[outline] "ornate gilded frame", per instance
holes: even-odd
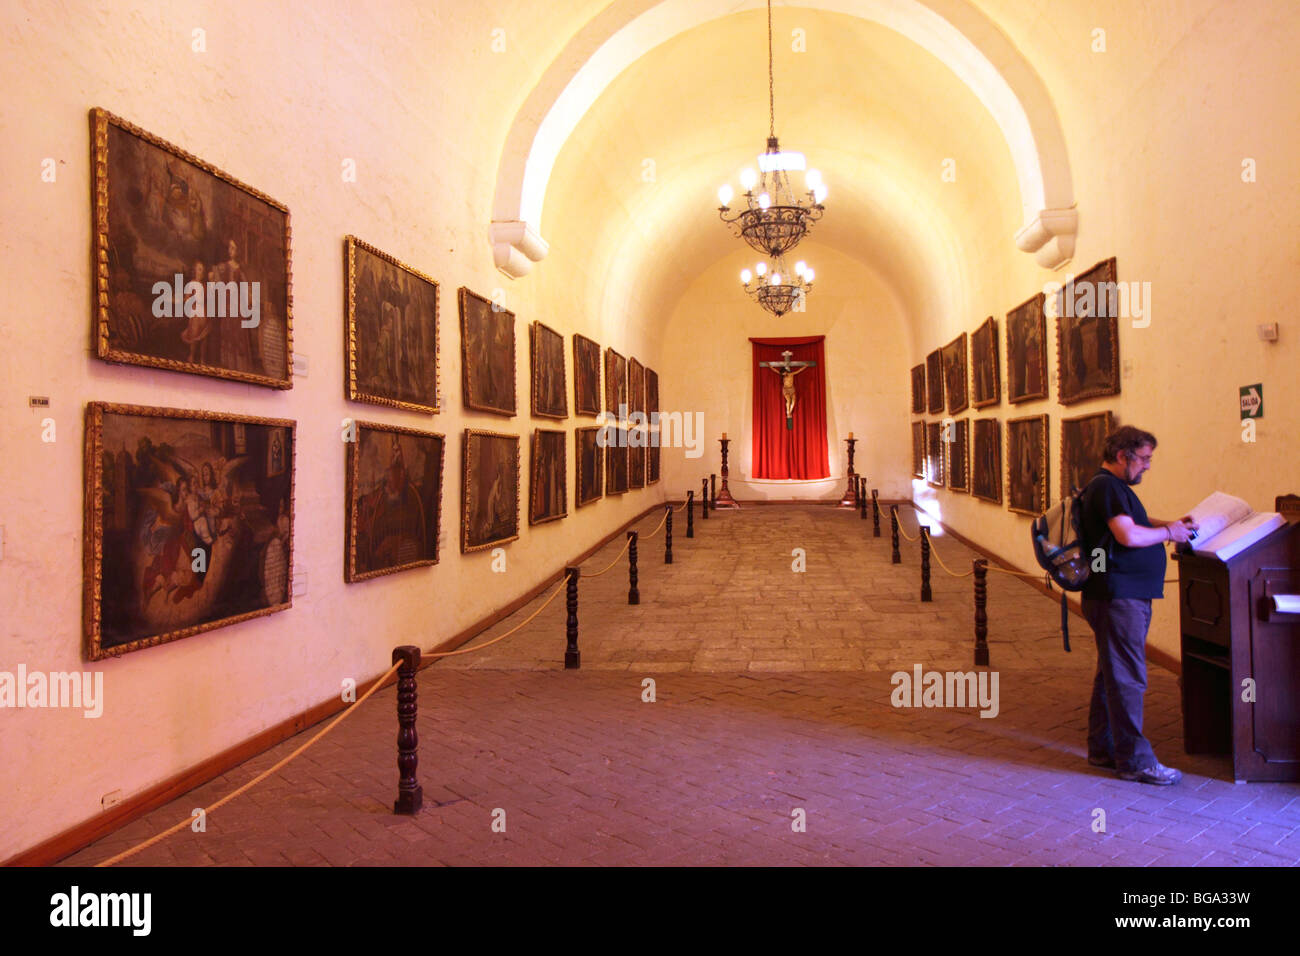
[[[925,478],[926,449],[926,423],[922,420],[912,421],[912,475],[917,478]]]
[[[1070,437],[1072,431],[1071,427],[1092,419],[1100,419],[1104,422],[1101,434],[1102,445],[1104,450],[1105,438],[1113,432],[1115,427],[1113,413],[1108,410],[1087,415],[1061,419],[1060,458],[1060,475],[1061,501],[1073,493],[1069,485],[1069,450],[1073,441]],[[1101,458],[1099,453],[1095,466],[1100,468]]]
[[[486,430],[466,428],[463,432],[461,549],[462,553],[469,553],[511,542],[519,538],[520,522],[520,438],[516,435]],[[473,440],[475,436],[514,440],[515,501],[514,512],[514,534],[504,537],[474,544],[469,541],[469,523],[471,511],[471,476],[474,472],[475,460]]]
[[[1041,292],[1008,312],[1006,317],[1007,363],[1007,397],[1011,405],[1047,397],[1048,383],[1047,379],[1045,299],[1045,294]],[[1025,322],[1037,322],[1038,335],[1042,345],[1036,363],[1042,388],[1032,392],[1027,389],[1021,395],[1015,392],[1014,357],[1018,351],[1013,340],[1013,327]],[[1025,343],[1020,343],[1022,350]]]
[[[999,404],[1001,400],[999,351],[997,321],[993,316],[989,316],[971,335],[971,364],[972,368],[971,399],[971,408],[978,409]],[[980,371],[981,367],[989,369],[988,379],[991,383],[991,395],[980,395]]]
[[[567,432],[563,430],[534,429],[531,446],[529,504],[529,525],[542,524],[564,518],[568,516],[567,481]],[[536,493],[538,486],[541,440],[542,435],[559,436],[558,444],[560,456],[556,470],[563,502],[562,511],[557,514],[538,517],[538,502]]]
[[[530,351],[531,407],[533,416],[563,420],[568,418],[567,393],[567,378],[564,359],[564,335],[535,320],[530,327]],[[559,366],[558,371],[560,382],[560,400],[562,405],[559,411],[547,410],[542,409],[541,379],[539,362],[546,359],[541,353],[542,338],[550,336],[559,341],[555,350]]]
[[[911,368],[911,411],[915,414],[924,414],[926,410],[926,367],[924,362]]]
[[[647,366],[645,370],[646,392],[646,413],[649,421],[650,441],[647,451],[646,485],[654,484],[660,480],[660,427],[658,423],[659,403],[658,374]]]
[[[293,352],[291,222],[288,207],[188,152],[103,109],[92,108],[89,115],[91,133],[92,247],[92,270],[95,292],[92,309],[92,336],[97,357],[110,362],[138,365],[250,383],[280,389],[292,389]],[[285,271],[285,362],[283,378],[135,352],[114,346],[110,343],[109,206],[109,128],[110,124],[251,196],[282,213],[284,217],[283,251]]]
[[[971,493],[974,498],[998,505],[1002,505],[1002,496],[1003,480],[1001,423],[998,418],[975,419],[972,434],[971,450],[972,456],[970,465],[971,479]],[[980,456],[980,449],[987,444],[995,459],[995,473],[992,477],[992,486],[993,496],[982,494],[976,486],[975,476],[976,464]]]
[[[944,383],[942,361],[942,349],[936,349],[928,354],[925,362],[926,368],[927,394],[928,399],[927,410],[929,414],[942,414],[944,410]]]
[[[458,309],[460,321],[463,399],[467,409],[485,411],[513,418],[517,413],[517,360],[514,327],[516,315],[505,308],[495,307],[493,303],[462,286],[458,291]],[[489,405],[484,397],[476,397],[469,353],[466,306],[471,298],[483,304],[490,314],[503,314],[509,317],[510,326],[509,373],[511,404],[509,408]],[[490,356],[490,361],[498,360],[500,356]]]
[[[441,338],[440,333],[440,285],[432,277],[352,235],[345,236],[345,344],[346,366],[345,397],[354,401],[365,402],[418,412],[436,413],[440,411],[438,399],[441,384],[440,361]],[[356,252],[357,248],[384,261],[433,287],[434,312],[432,317],[434,346],[434,379],[432,403],[415,402],[362,391],[357,379],[356,271]]]
[[[1049,415],[1043,414],[1007,420],[1007,451],[1006,455],[1007,489],[1007,506],[1010,511],[1028,516],[1036,517],[1049,509],[1050,503],[1050,479],[1048,450],[1050,444]],[[1011,478],[1016,469],[1016,457],[1018,434],[1021,430],[1028,431],[1034,423],[1040,423],[1042,427],[1042,447],[1037,451],[1036,458],[1042,473],[1034,492],[1036,500],[1030,508],[1017,507],[1013,502]]]
[[[627,393],[629,387],[628,376],[628,360],[611,347],[606,347],[604,355],[604,387],[605,411],[612,415],[617,416],[619,412],[620,397],[618,391],[620,384],[623,389],[622,402],[630,409]]]
[[[1118,333],[1119,316],[1100,315],[1102,296],[1094,295],[1094,305],[1097,309],[1097,315],[1086,317],[1067,317],[1062,307],[1065,294],[1064,287],[1057,295],[1056,325],[1057,333],[1056,353],[1057,361],[1058,400],[1061,405],[1068,406],[1096,397],[1120,394],[1120,363]],[[1067,394],[1064,370],[1064,344],[1072,323],[1082,322],[1084,318],[1096,318],[1102,325],[1101,334],[1105,336],[1110,348],[1111,363],[1109,369],[1101,369],[1105,374],[1105,382]],[[1094,293],[1098,284],[1107,283],[1113,288],[1117,281],[1116,258],[1112,257],[1097,264],[1073,280],[1075,288],[1087,282],[1093,283]]]
[[[602,408],[601,348],[597,342],[579,334],[575,333],[573,337],[575,415],[599,416]],[[595,393],[590,395],[584,394],[584,378],[580,373],[584,365],[589,362],[595,374]]]
[[[290,608],[293,602],[294,512],[297,443],[295,421],[180,409],[99,402],[91,401],[86,405],[84,447],[83,609],[84,654],[88,660],[100,660],[178,640],[200,633],[239,623]],[[104,416],[109,414],[145,417],[224,422],[286,429],[291,437],[288,502],[290,527],[287,547],[286,600],[282,603],[107,647],[102,642],[104,531],[103,497],[104,483],[102,470],[104,447],[103,436]]]
[[[968,359],[967,333],[963,332],[951,342],[942,347],[944,386],[948,415],[954,415],[966,410],[970,403],[970,393]],[[958,400],[953,394],[948,382],[948,361],[953,353],[959,353],[961,384],[960,404],[956,404]]]
[[[599,500],[603,497],[605,463],[603,455],[604,450],[599,441],[599,433],[605,429],[598,426],[578,427],[574,432],[575,448],[575,472],[576,504],[578,508]],[[586,487],[583,481],[583,473],[582,460],[585,453],[584,442],[587,435],[591,435],[591,452],[596,460],[594,472],[598,486],[593,492]]]
[[[943,439],[943,422],[931,422],[926,424],[926,483],[937,488],[945,488],[946,462],[946,451]]]
[[[947,486],[950,491],[957,492],[970,493],[969,442],[969,418],[963,418],[953,423],[952,441],[946,443],[946,468]],[[959,484],[956,474],[957,469],[953,466],[955,461],[961,464],[961,476]]]

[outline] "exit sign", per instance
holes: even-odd
[[[1258,383],[1253,385],[1239,387],[1240,407],[1240,419],[1257,419],[1263,417],[1263,405],[1262,384]]]

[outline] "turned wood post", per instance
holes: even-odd
[[[878,497],[878,489],[872,489],[871,494],[873,517],[873,537],[877,538],[881,536],[880,519],[880,511]]]
[[[564,661],[565,669],[580,669],[580,653],[578,645],[578,583],[580,572],[579,567],[566,567],[567,580],[566,595],[567,610],[566,633],[567,643]]]
[[[860,506],[860,519],[865,520],[868,516],[866,491],[865,487],[866,481],[865,477],[859,475],[858,480],[857,495]]]
[[[899,529],[897,511],[897,505],[890,505],[890,511],[892,542],[892,550],[891,563],[896,564],[901,563],[901,556],[899,546]]]
[[[930,574],[930,553],[929,526],[920,525],[921,547],[921,594],[920,601],[925,602],[932,602]]]
[[[416,728],[417,712],[417,689],[416,674],[421,656],[420,647],[407,645],[394,648],[392,655],[392,663],[401,665],[398,671],[397,693],[399,794],[393,805],[393,813],[398,814],[413,815],[422,808],[422,790],[416,775],[418,764],[418,736]]]
[[[976,666],[989,666],[989,650],[987,642],[987,573],[988,561],[984,557],[973,560],[974,572],[974,591],[975,651],[974,662]]]
[[[628,553],[629,557],[629,582],[628,605],[639,605],[638,575],[637,566],[638,555],[637,550],[638,532],[633,530],[626,532],[630,542]]]
[[[708,479],[703,477],[702,484],[701,517],[705,519],[709,518],[709,496]]]
[[[731,495],[728,484],[729,474],[728,460],[730,439],[724,436],[720,439],[721,455],[721,472],[722,480],[720,492],[717,486],[715,474],[712,497],[712,506],[715,510],[724,509],[738,509],[739,505]]]
[[[665,528],[666,528],[665,549],[664,563],[669,564],[673,563],[672,547],[672,519],[673,507],[669,502],[665,504],[666,511]]]
[[[694,529],[694,490],[687,491],[687,515],[686,538],[691,539],[695,538]]]
[[[711,489],[710,500],[710,509],[717,511],[717,474],[715,473],[710,476]]]

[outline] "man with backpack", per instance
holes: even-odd
[[[1162,598],[1166,563],[1164,542],[1185,542],[1194,537],[1196,526],[1188,516],[1171,522],[1150,518],[1131,486],[1139,484],[1144,473],[1150,468],[1157,441],[1151,433],[1125,425],[1106,438],[1103,464],[1082,493],[1081,537],[1084,555],[1096,556],[1099,548],[1105,555],[1104,571],[1097,563],[1082,588],[1082,610],[1097,639],[1098,661],[1089,714],[1088,761],[1093,766],[1116,769],[1122,779],[1167,786],[1181,779],[1180,771],[1160,764],[1143,732],[1143,697],[1147,686],[1145,648],[1151,617],[1151,600]]]

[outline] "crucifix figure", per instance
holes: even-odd
[[[793,428],[793,412],[796,399],[796,392],[794,382],[795,376],[810,367],[816,366],[816,362],[806,361],[792,361],[793,352],[787,350],[782,352],[782,362],[759,362],[760,367],[768,368],[781,377],[782,387],[782,394],[785,406],[788,430]]]

